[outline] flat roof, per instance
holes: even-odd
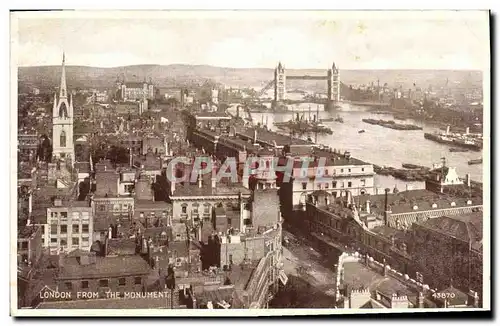
[[[275,142],[277,146],[294,145],[314,145],[313,143],[300,139],[296,138],[292,138],[272,131],[267,130],[263,128],[247,128],[235,134],[248,138],[253,139],[255,130],[257,133],[257,140],[265,143],[271,145]]]
[[[129,276],[148,274],[151,270],[151,268],[143,258],[137,255],[126,255],[128,256],[106,257],[96,257],[96,262],[88,265],[81,265],[78,261],[76,257],[68,257],[64,258],[63,262],[58,275],[58,279],[81,279],[106,277]]]

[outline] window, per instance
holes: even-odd
[[[60,233],[62,234],[66,234],[67,232],[67,225],[61,225],[60,228]]]
[[[72,227],[72,233],[77,233],[81,232],[78,230],[80,229],[78,224],[73,224]]]
[[[82,237],[82,245],[87,246],[89,245],[89,237]]]
[[[327,183],[325,183],[325,189],[328,189],[329,188],[329,184]]]
[[[61,219],[67,219],[68,215],[68,213],[66,212],[61,212]]]
[[[341,188],[344,188],[345,185],[343,181],[341,184]]]
[[[65,282],[64,284],[66,289],[71,291],[72,289],[72,282]]]
[[[348,185],[349,188],[352,187],[352,182],[350,181],[349,180]]]
[[[58,243],[58,239],[56,238],[51,238],[51,243]]]
[[[118,282],[119,284],[119,286],[123,286],[126,285],[126,278],[119,278]]]
[[[332,181],[332,188],[336,188],[337,186],[337,181]]]
[[[99,205],[98,208],[99,211],[102,212],[106,211],[106,205]]]
[[[182,209],[181,212],[183,214],[187,214],[187,205],[184,204],[181,208]]]
[[[72,245],[74,246],[78,246],[79,244],[79,238],[72,238]]]
[[[28,242],[26,241],[22,241],[24,242],[19,242],[19,245],[20,249],[28,249]]]
[[[210,206],[209,204],[205,204],[204,207],[204,214],[209,214],[210,212]]]
[[[80,218],[80,213],[78,212],[73,212],[72,215],[72,219],[77,220]]]
[[[328,175],[328,169],[325,169],[325,175]]]
[[[361,170],[363,173],[365,169],[363,168],[361,168]]]
[[[108,287],[108,279],[102,279],[100,280],[99,281],[99,287]]]
[[[67,240],[65,239],[60,239],[60,246],[63,247],[67,246]]]
[[[349,167],[348,172],[351,172],[351,169]]]
[[[88,289],[89,287],[89,282],[87,281],[82,281],[81,284],[81,288],[84,289]]]
[[[307,183],[302,183],[302,189],[305,190],[307,189]]]
[[[337,196],[337,192],[333,192],[332,194],[335,199]]]
[[[66,135],[65,131],[62,131],[60,135],[60,146],[62,147],[66,147]],[[64,116],[63,115],[63,112],[65,112],[65,108],[64,110],[61,108],[60,112],[60,116]],[[66,115],[66,114],[64,115],[65,117]],[[64,104],[63,106],[65,107]]]
[[[142,278],[140,277],[135,277],[134,280],[135,285],[139,285],[142,284]]]
[[[89,225],[87,224],[82,224],[82,233],[88,233],[89,231]]]
[[[51,233],[52,235],[56,235],[57,233],[57,226],[56,224],[52,224],[50,228],[51,229]]]
[[[344,171],[344,169],[340,169],[340,172],[343,173]]]
[[[82,219],[84,220],[89,219],[89,212],[82,212],[81,215]]]
[[[361,179],[360,182],[360,186],[364,187],[365,185],[366,187],[366,180],[365,179]]]

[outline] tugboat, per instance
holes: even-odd
[[[468,149],[462,148],[450,148],[449,151],[452,152],[468,152]]]
[[[337,122],[344,123],[344,121],[342,117],[338,116],[335,120]]]
[[[358,133],[361,133],[359,134],[364,133],[365,133],[365,130],[363,129],[361,130],[359,130]]]
[[[476,159],[470,160],[468,161],[468,165],[482,164],[482,158],[478,159]]]

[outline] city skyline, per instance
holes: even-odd
[[[324,69],[331,66],[333,61],[341,69],[428,69],[487,70],[489,65],[489,29],[483,12],[466,12],[440,12],[439,17],[433,12],[398,12],[396,20],[381,19],[384,12],[342,12],[340,17],[339,12],[305,12],[301,17],[292,12],[279,12],[280,20],[272,19],[274,12],[259,12],[259,17],[254,19],[251,12],[233,12],[225,17],[222,12],[157,12],[146,20],[139,13],[119,12],[120,19],[110,19],[109,12],[92,13],[72,12],[57,13],[47,12],[33,16],[19,12],[18,25],[12,27],[18,31],[16,54],[18,66],[33,66],[58,65],[64,50],[68,65],[90,66],[103,68],[146,64],[168,65],[173,64],[200,65],[234,68],[272,68],[280,61],[289,69]],[[165,45],[151,51],[151,44],[158,44],[161,39]],[[403,23],[405,28],[396,28]]]

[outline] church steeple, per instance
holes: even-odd
[[[60,98],[67,98],[66,76],[65,69],[65,54],[63,51],[62,68],[61,80],[60,89]]]
[[[61,82],[59,90],[59,98],[58,100],[55,92],[54,97],[54,102],[52,124],[52,134],[53,156],[60,159],[66,160],[73,163],[74,157],[73,130],[73,100],[72,95],[68,96],[66,83],[65,60],[65,55],[63,51],[62,69],[61,76]]]

